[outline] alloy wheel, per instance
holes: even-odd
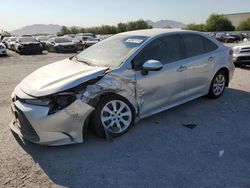
[[[123,132],[128,128],[131,123],[132,119],[132,113],[130,107],[124,102],[120,100],[113,100],[109,102],[102,108],[101,115],[101,120],[102,124],[105,128],[106,129],[111,132],[114,133],[118,134]]]

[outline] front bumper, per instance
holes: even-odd
[[[0,55],[6,55],[6,49],[0,49]]]
[[[77,51],[77,48],[76,47],[66,46],[56,46],[55,48],[56,52],[65,53],[73,53]]]
[[[69,106],[62,110],[54,114],[48,116],[49,108],[45,106],[40,106],[27,104],[19,101],[20,100],[15,101],[11,106],[14,117],[14,120],[10,124],[10,129],[20,136],[34,143],[51,146],[72,144],[77,143],[83,143],[83,128],[86,120],[94,108],[83,102],[79,99],[78,99]]]
[[[238,54],[234,54],[233,56],[233,60],[235,65],[250,65],[250,53],[240,53]]]

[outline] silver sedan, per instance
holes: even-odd
[[[98,136],[103,137],[110,135],[115,137],[120,136],[128,131],[136,121],[205,95],[214,98],[220,97],[232,78],[235,67],[233,63],[233,51],[203,33],[181,30],[150,29],[123,33],[111,37],[102,41],[73,57],[48,65],[37,70],[25,78],[15,89],[12,95],[12,108],[14,119],[10,126],[13,131],[32,142],[45,145],[61,145],[83,142],[83,136],[88,125],[92,128]]]

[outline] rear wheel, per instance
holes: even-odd
[[[105,138],[106,134],[105,133],[105,129],[111,134],[115,137],[121,136],[122,135],[126,133],[133,124],[134,122],[134,111],[132,106],[127,100],[122,97],[115,95],[110,95],[112,96],[103,97],[100,102],[97,106],[95,110],[91,119],[91,123],[95,133],[100,137]]]
[[[208,95],[211,98],[219,98],[223,93],[225,89],[226,85],[226,75],[224,71],[219,71],[214,77],[212,81]]]

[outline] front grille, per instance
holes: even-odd
[[[246,48],[241,48],[240,51],[242,53],[246,53],[250,52],[250,47],[244,47]]]
[[[23,112],[15,106],[15,111],[16,109],[15,113],[14,111],[16,119],[20,122],[15,122],[15,126],[19,126],[18,127],[20,130],[24,138],[28,139],[29,140],[34,142],[38,142],[40,139],[36,132],[28,120]]]
[[[250,62],[250,56],[241,56],[243,57],[239,57],[238,60],[238,61],[243,62]]]

